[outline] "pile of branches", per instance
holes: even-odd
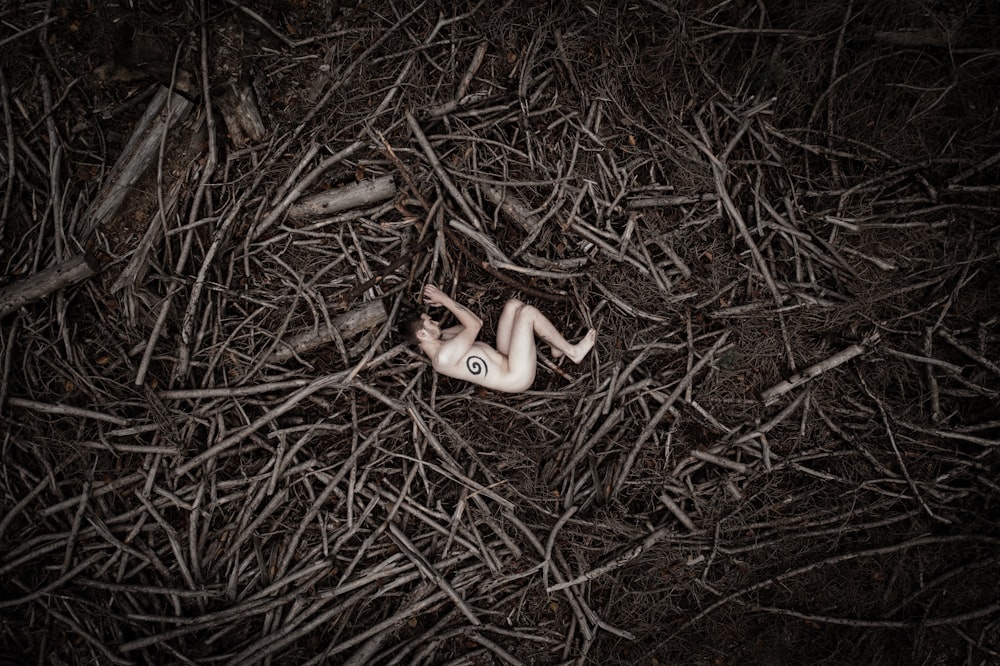
[[[614,6],[586,2],[536,8],[426,2],[252,9],[239,3],[151,3],[141,8],[24,3],[3,15],[1,82],[0,339],[0,644],[45,663],[419,664],[460,663],[809,663],[986,662],[1000,658],[998,467],[1000,379],[997,80],[999,22],[986,1],[948,9],[796,3],[646,3]],[[539,351],[539,374],[530,392],[502,395],[440,376],[394,330],[417,311],[421,285],[437,284],[492,323],[510,296],[538,305],[571,339],[597,328],[596,350],[578,367]]]

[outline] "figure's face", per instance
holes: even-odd
[[[426,314],[422,314],[421,317],[423,324],[421,331],[425,339],[435,340],[441,338],[441,329],[439,323],[431,318]]]

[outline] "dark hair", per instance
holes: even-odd
[[[411,318],[403,319],[399,325],[398,329],[401,336],[410,344],[415,344],[420,343],[416,333],[423,327],[423,320],[419,317]]]

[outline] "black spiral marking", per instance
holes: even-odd
[[[488,373],[488,366],[485,360],[481,357],[473,355],[467,357],[466,362],[467,368],[472,375],[477,376],[481,374],[484,376]]]

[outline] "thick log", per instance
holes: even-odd
[[[966,34],[959,31],[955,31],[939,28],[931,28],[918,30],[882,31],[874,33],[874,39],[879,42],[908,48],[925,47],[951,48],[968,45],[971,41]]]
[[[213,104],[223,117],[230,140],[235,148],[242,148],[248,144],[260,142],[266,135],[266,130],[255,94],[249,84],[244,65],[248,54],[254,52],[253,45],[248,46],[241,22],[235,14],[227,14],[214,28],[212,37],[213,45],[211,84],[211,96]]]
[[[396,194],[395,184],[392,176],[383,176],[372,180],[367,180],[318,193],[302,200],[291,207],[288,214],[291,219],[298,220],[325,216],[363,206],[367,206],[393,198]]]
[[[533,213],[527,205],[511,193],[493,185],[482,185],[480,189],[487,200],[497,206],[526,232],[530,233],[535,231],[542,221],[540,217]]]
[[[347,338],[374,327],[386,321],[387,316],[384,304],[380,300],[367,303],[337,317],[331,321],[332,327],[323,326],[317,330],[311,330],[293,337],[286,342],[282,341],[278,348],[269,358],[269,362],[283,362],[289,359],[294,355],[304,353],[335,340],[337,335]]]
[[[266,129],[253,91],[249,85],[242,81],[233,78],[212,90],[213,102],[223,117],[232,144],[238,148],[243,147],[250,143],[260,142],[266,135]]]
[[[115,214],[133,187],[154,161],[159,152],[162,137],[169,128],[187,115],[193,104],[183,96],[171,92],[165,87],[160,87],[148,106],[144,114],[135,127],[123,151],[107,176],[103,187],[91,203],[84,216],[83,235],[84,239]]]
[[[0,290],[0,319],[28,303],[40,299],[60,289],[83,281],[97,274],[99,267],[94,257],[89,254],[81,254],[59,264],[46,268],[30,277],[14,283]]]

